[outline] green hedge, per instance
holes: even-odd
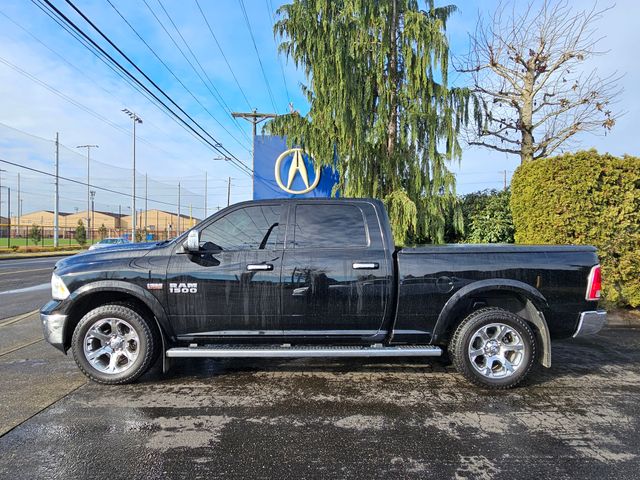
[[[620,158],[590,150],[529,162],[518,167],[513,177],[511,205],[516,232],[515,239],[517,243],[542,244],[590,244],[597,247],[603,271],[604,283],[604,297],[609,302],[620,305],[640,306],[640,158],[628,156]]]

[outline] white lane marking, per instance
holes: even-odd
[[[1,292],[0,291],[0,295],[16,294],[21,293],[36,291],[43,290],[50,288],[50,284],[49,282],[47,283],[41,284],[29,287]]]
[[[47,271],[52,270],[52,266],[51,268],[44,268],[25,270],[17,270],[6,272],[0,272],[0,277],[1,275],[18,274],[27,273],[39,271]]]

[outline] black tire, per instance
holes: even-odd
[[[475,384],[486,388],[496,390],[512,388],[525,379],[534,365],[537,357],[537,345],[535,333],[526,321],[517,315],[497,307],[488,307],[475,311],[465,318],[457,327],[449,345],[449,350],[456,368],[466,379]],[[494,325],[505,325],[505,329]],[[495,337],[491,335],[495,331]]]
[[[131,307],[123,304],[108,304],[96,308],[87,313],[80,321],[74,330],[71,345],[74,359],[79,368],[87,377],[96,382],[109,385],[131,383],[147,371],[152,365],[160,346],[153,329],[146,320]],[[104,354],[96,356],[92,363],[86,356],[107,348]],[[102,340],[115,334],[114,343],[118,348],[113,350],[110,343]],[[112,355],[114,359],[113,372],[101,370],[108,370],[111,365],[107,360],[111,361]],[[112,328],[115,321],[115,333]],[[131,361],[129,355],[135,357]],[[90,328],[93,332],[88,335]],[[87,350],[84,349],[87,341]]]

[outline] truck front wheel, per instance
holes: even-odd
[[[72,349],[75,362],[85,375],[96,382],[106,384],[122,384],[132,382],[149,369],[154,360],[155,339],[152,331],[147,322],[135,311],[127,306],[119,304],[102,305],[90,311],[81,319],[74,331],[72,339]]]
[[[449,349],[456,369],[472,383],[491,389],[505,389],[513,387],[522,381],[531,370],[536,358],[536,337],[528,323],[519,316],[500,308],[489,307],[475,311],[465,318],[457,328],[452,338]]]

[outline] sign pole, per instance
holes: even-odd
[[[232,112],[232,117],[237,118],[241,118],[248,121],[252,124],[252,195],[253,198],[253,189],[255,166],[255,141],[257,134],[257,124],[258,124],[270,118],[275,118],[279,115],[271,113],[261,113],[254,109],[253,112]]]

